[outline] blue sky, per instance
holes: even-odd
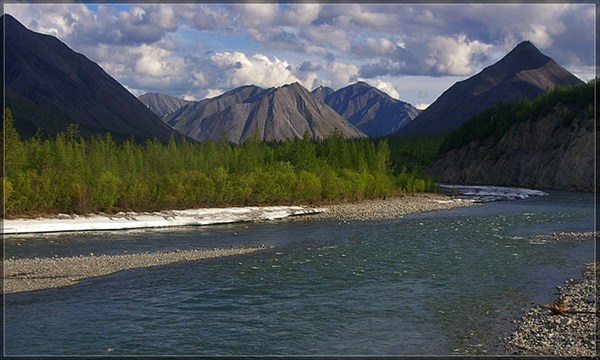
[[[296,81],[310,89],[322,85],[337,89],[360,80],[365,81],[395,97],[424,108],[455,82],[471,76],[497,61],[521,41],[530,40],[544,53],[586,81],[595,76],[595,4],[345,4],[296,3],[288,4],[104,4],[9,4],[3,9],[32,30],[53,35],[97,63],[136,95],[148,92],[158,92],[195,100],[213,96],[245,84],[253,84],[263,87],[279,86]]]

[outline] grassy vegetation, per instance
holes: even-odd
[[[7,109],[5,113],[5,169],[0,175],[4,186],[5,216],[64,212],[68,213],[111,212],[122,210],[145,211],[167,209],[248,205],[319,203],[377,197],[408,192],[432,191],[434,187],[432,180],[422,175],[420,171],[436,152],[441,139],[421,142],[415,139],[366,139],[346,140],[339,136],[333,136],[325,140],[313,141],[308,137],[276,143],[268,143],[252,140],[240,145],[234,145],[223,142],[187,143],[148,141],[139,144],[131,140],[118,143],[109,134],[87,138],[81,136],[76,125],[72,125],[66,131],[48,139],[37,136],[22,140],[14,128],[11,111]]]
[[[458,148],[475,140],[492,138],[497,142],[512,125],[530,119],[537,119],[553,111],[556,105],[560,103],[567,107],[568,111],[564,116],[563,126],[568,128],[579,112],[589,112],[590,105],[594,104],[595,88],[595,80],[585,84],[565,87],[558,87],[541,95],[534,100],[525,99],[510,103],[500,103],[475,116],[448,135],[439,148],[440,155],[452,149]],[[591,119],[595,114],[583,114]]]

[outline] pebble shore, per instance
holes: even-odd
[[[555,314],[548,308],[549,304],[541,304],[527,311],[521,320],[516,321],[517,326],[513,333],[505,339],[508,351],[514,355],[575,356],[579,357],[586,356],[593,357],[598,354],[597,332],[598,328],[597,315],[598,294],[597,289],[598,263],[590,263],[585,265],[581,279],[569,279],[564,286],[557,286],[558,294],[557,301],[561,300],[569,309],[565,315]]]
[[[5,294],[69,286],[76,284],[83,279],[102,276],[129,269],[150,267],[182,262],[252,253],[258,251],[268,249],[264,247],[223,248],[206,250],[196,250],[146,253],[121,255],[109,255],[50,258],[16,259],[4,259],[4,290]]]
[[[452,209],[453,208],[477,205],[472,201],[454,198],[446,195],[438,194],[424,193],[422,194],[412,194],[401,196],[387,197],[386,199],[366,200],[355,203],[334,204],[325,207],[325,211],[317,214],[310,215],[310,219],[360,220],[374,220],[391,219],[414,213],[423,212]]]

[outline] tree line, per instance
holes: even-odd
[[[562,127],[570,127],[576,117],[594,118],[594,111],[593,107],[595,95],[595,79],[587,83],[569,86],[557,87],[540,95],[535,100],[522,99],[512,102],[501,102],[476,115],[449,134],[440,145],[439,150],[440,154],[467,144],[475,140],[490,139],[498,141],[512,125],[532,119],[538,119],[554,111],[557,104],[561,104],[568,109],[563,116]]]
[[[15,129],[11,109],[5,109],[4,124],[5,166],[1,174],[6,216],[61,212],[74,213],[129,211],[151,211],[182,208],[290,204],[312,204],[352,200],[434,190],[434,182],[420,171],[424,162],[431,161],[431,154],[437,153],[438,140],[424,146],[413,140],[363,139],[348,140],[336,135],[323,140],[314,141],[307,135],[302,138],[267,144],[255,139],[236,145],[225,142],[178,143],[172,139],[166,144],[153,139],[141,143],[131,140],[116,142],[109,133],[103,136],[82,137],[76,124],[70,125],[67,130],[51,137],[38,135],[22,140]]]

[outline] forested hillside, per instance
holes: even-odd
[[[386,140],[361,139],[349,140],[334,136],[325,140],[313,141],[307,134],[304,138],[274,143],[266,143],[253,139],[239,145],[233,145],[225,142],[189,143],[177,143],[172,140],[166,144],[156,140],[137,143],[132,140],[118,143],[108,135],[83,138],[75,125],[53,138],[44,139],[39,136],[22,141],[14,128],[12,113],[7,109],[5,115],[6,172],[1,174],[5,191],[6,216],[59,212],[82,213],[103,211],[132,210],[138,211],[198,207],[277,204],[301,204],[360,199],[401,193],[432,190],[434,185],[430,179],[419,175],[420,163],[433,152],[411,143],[394,140],[395,148]],[[395,163],[392,154],[398,159],[405,158],[407,163]]]
[[[518,186],[586,191],[594,191],[594,146],[597,133],[595,125],[594,97],[596,81],[590,83],[553,89],[533,100],[523,100],[512,103],[499,104],[477,115],[450,134],[440,146],[440,158],[431,169],[431,174],[439,181],[456,183]]]
[[[594,103],[594,95],[595,81],[590,83],[564,87],[559,87],[541,95],[534,100],[523,99],[513,102],[500,103],[475,116],[447,136],[440,147],[440,155],[454,148],[458,148],[475,140],[491,138],[498,141],[512,125],[531,119],[536,119],[555,111],[555,106],[560,103],[569,108],[564,117],[562,125],[566,127],[570,126],[577,115],[584,115],[594,119],[593,114],[578,114],[591,110],[587,107]]]

